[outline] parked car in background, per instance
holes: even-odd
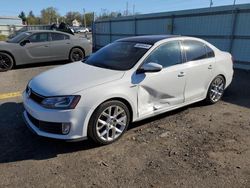
[[[70,34],[62,32],[49,30],[43,30],[37,31],[29,31],[21,33],[16,36],[15,37],[4,42],[0,42],[0,71],[6,71],[11,69],[15,65],[19,65],[35,63],[55,61],[64,60],[68,60],[72,62],[82,60],[86,56],[90,55],[92,51],[92,47],[89,41],[84,38],[80,38]]]
[[[28,126],[38,135],[48,137],[67,140],[78,139],[91,138],[96,142],[100,144],[109,144],[119,139],[126,130],[130,123],[150,117],[200,101],[205,100],[208,104],[213,104],[219,101],[223,95],[225,89],[230,85],[233,75],[232,57],[229,53],[221,51],[209,43],[203,40],[191,37],[169,36],[143,36],[122,39],[110,44],[93,54],[85,60],[53,69],[43,73],[34,78],[28,83],[26,91],[23,94],[23,102],[25,110],[24,114],[24,118]]]
[[[75,29],[75,33],[88,33],[89,31],[89,29],[84,27],[80,27]]]
[[[92,27],[88,27],[88,31],[91,32],[92,32]]]

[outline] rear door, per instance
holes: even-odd
[[[215,59],[213,50],[210,48],[205,44],[199,41],[193,40],[183,40],[182,45],[186,55],[186,60],[185,64],[186,70],[186,77],[185,98],[185,102],[189,102],[203,98],[206,96],[208,88],[210,83],[213,78]]]
[[[71,44],[70,37],[68,35],[59,33],[50,33],[50,41],[51,51],[53,55],[52,56],[53,60],[61,60],[68,59],[71,47],[72,47]]]

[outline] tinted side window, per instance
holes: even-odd
[[[183,46],[184,48],[186,53],[187,61],[192,61],[199,60],[207,58],[207,54],[205,44],[201,43],[203,42],[195,41],[185,41],[183,42]]]
[[[55,33],[51,33],[52,41],[64,40],[69,39],[69,36],[62,34]]]
[[[28,38],[30,41],[31,42],[35,42],[33,43],[38,42],[44,42],[48,41],[48,34],[46,33],[38,33],[33,35]]]
[[[167,67],[182,63],[182,59],[181,52],[180,43],[177,41],[171,41],[173,42],[168,42],[160,46],[156,49],[149,55],[145,61],[145,63],[149,63],[152,62],[157,63],[163,66],[163,67]]]
[[[214,51],[210,48],[211,47],[206,46],[207,57],[210,58],[215,57]]]

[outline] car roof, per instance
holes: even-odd
[[[29,32],[33,34],[34,33],[48,32],[53,33],[59,33],[63,34],[70,35],[69,33],[59,31],[53,30],[29,30],[24,32]]]
[[[147,35],[143,36],[139,36],[124,38],[117,40],[117,42],[131,42],[144,43],[153,45],[159,41],[166,39],[180,37],[179,35]]]

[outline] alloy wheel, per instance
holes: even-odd
[[[79,49],[73,49],[71,55],[71,61],[79,61],[83,59],[84,57],[84,53]]]
[[[0,71],[6,71],[12,68],[13,66],[13,61],[11,57],[7,54],[3,53],[0,53]]]
[[[123,133],[126,128],[127,123],[128,119],[127,115],[124,109],[121,107],[117,105],[112,105],[105,109],[100,115],[96,123],[96,128],[97,136],[102,140],[106,142],[111,142],[116,139]]]
[[[209,95],[212,102],[214,103],[218,102],[221,98],[224,92],[225,82],[223,78],[219,76],[213,81],[213,82],[211,86]]]

